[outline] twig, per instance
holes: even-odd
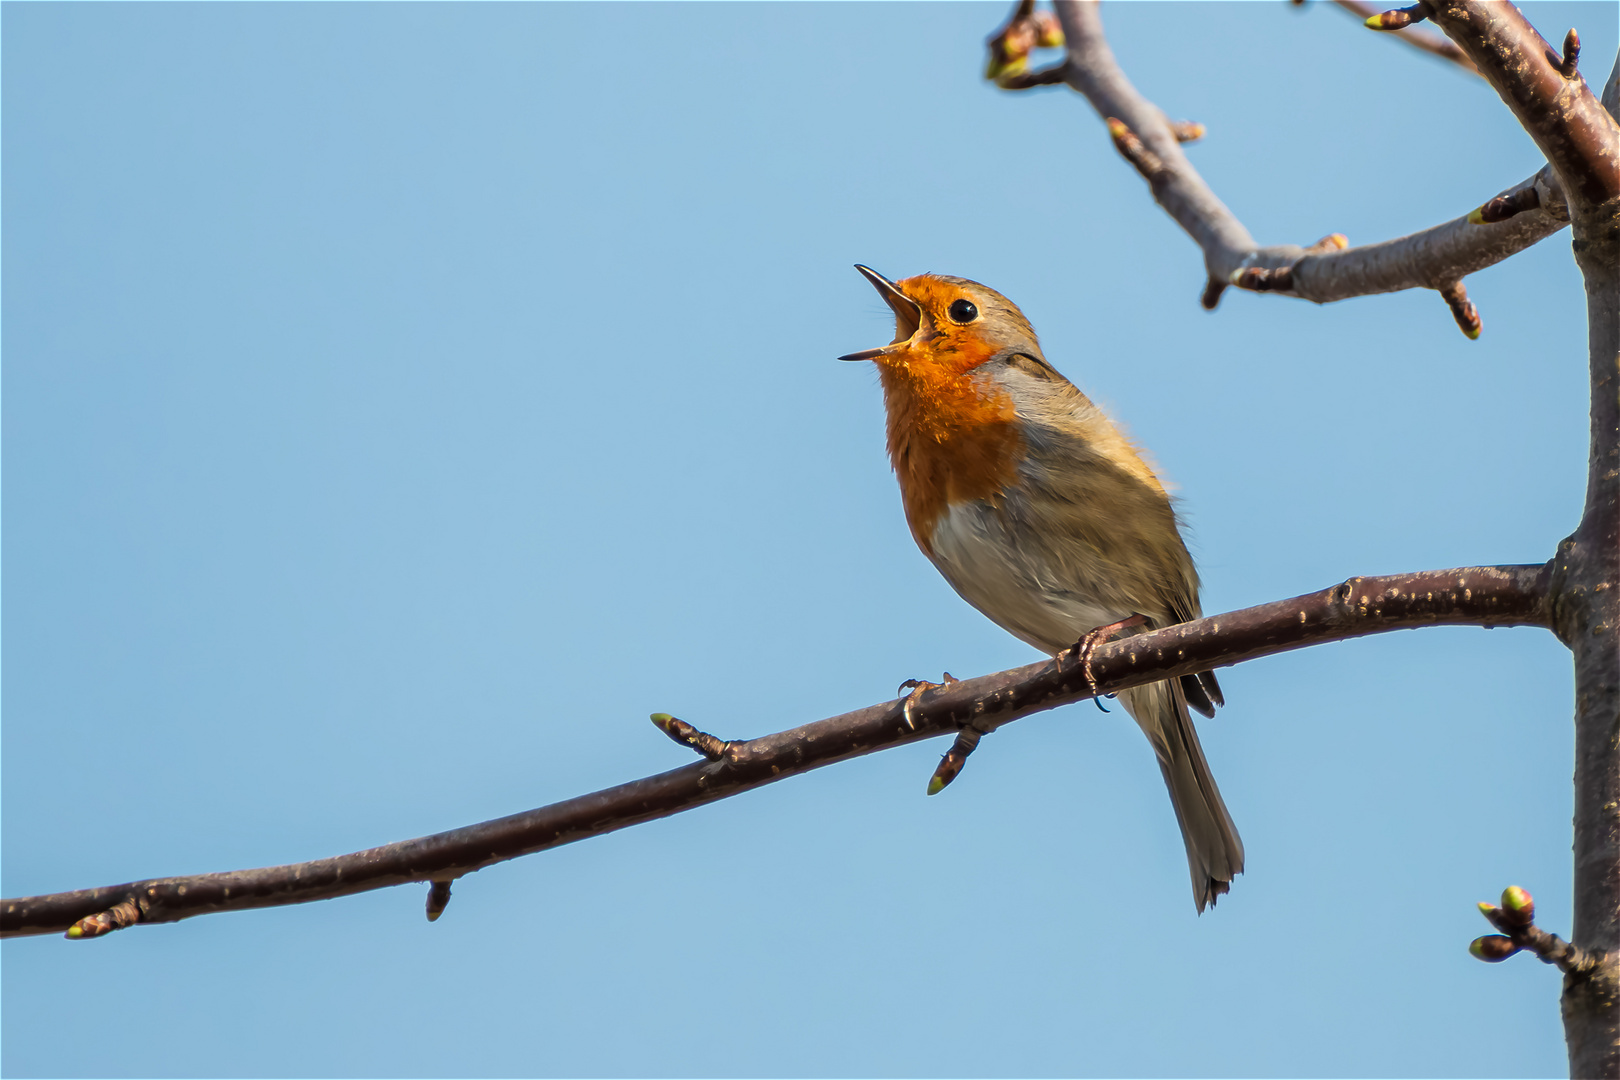
[[[1242,278],[1239,285],[1323,303],[1359,296],[1417,288],[1441,290],[1536,243],[1564,227],[1568,220],[1561,192],[1549,169],[1508,189],[1515,192],[1534,185],[1538,190],[1538,206],[1494,224],[1471,223],[1467,215],[1409,236],[1359,247],[1260,246],[1193,168],[1179,144],[1173,124],[1126,79],[1105,39],[1095,3],[1085,0],[1055,0],[1056,12],[1065,37],[1066,60],[1048,71],[1082,94],[1106,121],[1116,147],[1148,181],[1155,199],[1198,244],[1203,252],[1207,282],[1200,302],[1212,310],[1235,275],[1249,270],[1266,271],[1289,268],[1286,288],[1277,288],[1278,278],[1260,274]]]
[[[308,902],[411,882],[446,880],[514,858],[669,815],[849,758],[965,729],[987,732],[1021,717],[1093,697],[1079,665],[1046,662],[955,683],[929,692],[911,709],[915,730],[907,726],[902,701],[887,702],[757,739],[729,742],[722,761],[706,761],[509,817],[342,856],[255,870],[155,879],[80,891],[0,901],[0,936],[62,932],[85,918],[116,910],[135,913],[139,923],[167,922],[208,913]],[[1545,601],[1550,571],[1547,566],[1501,566],[1432,571],[1391,577],[1355,578],[1319,592],[1182,624],[1098,646],[1090,665],[1099,692],[1106,693],[1330,641],[1428,625],[1547,626],[1551,617]]]
[[[1511,886],[1502,893],[1501,907],[1483,901],[1477,905],[1481,913],[1500,933],[1475,939],[1470,946],[1471,955],[1486,962],[1500,962],[1520,951],[1530,951],[1540,959],[1578,980],[1587,978],[1603,964],[1604,957],[1601,951],[1593,952],[1574,945],[1534,925],[1534,900],[1527,891],[1517,886]]]
[[[1479,71],[1458,46],[1443,37],[1411,29],[1397,29],[1381,25],[1378,29],[1391,31],[1391,36],[1427,53],[1444,59],[1477,76]],[[1364,3],[1359,0],[1333,0],[1337,6],[1354,15],[1365,24],[1370,25],[1370,20],[1388,14],[1372,4]]]

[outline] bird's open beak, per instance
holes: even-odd
[[[896,285],[870,268],[856,263],[854,267],[869,280],[893,311],[896,318],[896,336],[889,346],[844,355],[837,358],[846,361],[870,360],[886,353],[895,345],[906,341],[914,335],[921,325],[922,313],[920,306],[903,294]]]

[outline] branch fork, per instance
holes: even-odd
[[[1477,904],[1481,913],[1500,933],[1477,938],[1470,945],[1469,952],[1482,961],[1493,963],[1500,962],[1521,951],[1532,953],[1545,963],[1555,966],[1576,981],[1587,979],[1603,965],[1606,955],[1600,950],[1584,950],[1536,926],[1534,922],[1534,900],[1527,891],[1517,886],[1511,886],[1503,891],[1500,906],[1484,902]]]
[[[1038,72],[999,68],[997,48],[1036,37],[1034,0],[1020,0],[1005,28],[990,40],[992,77],[1009,89],[1063,82],[1090,102],[1104,122],[1115,148],[1148,182],[1154,198],[1202,248],[1206,282],[1199,303],[1214,311],[1227,287],[1280,294],[1319,303],[1419,287],[1441,292],[1461,330],[1477,338],[1481,321],[1459,286],[1465,277],[1519,252],[1566,226],[1570,217],[1551,169],[1509,189],[1508,195],[1533,187],[1537,195],[1513,200],[1513,214],[1500,205],[1483,217],[1484,208],[1421,232],[1383,242],[1351,248],[1346,242],[1310,245],[1260,245],[1200,177],[1180,147],[1201,125],[1172,122],[1129,82],[1108,45],[1095,4],[1081,0],[1053,0],[1066,54],[1063,62]],[[1423,35],[1419,41],[1402,30],[1401,37],[1477,72],[1475,65],[1457,44]],[[1389,16],[1404,27],[1424,19],[1440,22],[1441,13],[1428,2]],[[1340,5],[1373,13],[1357,0],[1339,0]]]

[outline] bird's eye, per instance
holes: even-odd
[[[969,323],[978,317],[979,312],[975,305],[966,299],[958,299],[949,306],[948,313],[951,319],[959,323]]]

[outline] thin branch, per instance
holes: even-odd
[[[1478,904],[1479,912],[1501,933],[1475,939],[1470,946],[1471,955],[1486,962],[1500,962],[1520,951],[1528,951],[1577,980],[1588,979],[1604,965],[1604,953],[1582,949],[1535,925],[1533,899],[1527,891],[1517,886],[1511,886],[1504,891],[1500,907],[1483,901]]]
[[[1391,36],[1427,53],[1452,62],[1470,73],[1478,75],[1479,71],[1458,46],[1445,38],[1414,29],[1398,29],[1391,32]],[[1382,9],[1358,0],[1333,0],[1337,6],[1353,14],[1364,24],[1382,14]]]
[[[338,857],[254,870],[150,880],[81,891],[0,901],[0,936],[62,932],[78,926],[78,936],[92,936],[133,922],[167,922],[202,914],[314,901],[410,882],[435,881],[428,913],[448,899],[448,881],[489,865],[679,812],[845,759],[966,729],[985,733],[1025,716],[1092,697],[1083,664],[1053,660],[951,684],[923,693],[909,710],[903,701],[888,702],[757,739],[721,743],[720,757],[513,816]],[[1500,566],[1431,571],[1402,576],[1355,578],[1319,592],[1194,621],[1096,647],[1089,668],[1100,694],[1317,644],[1406,628],[1434,625],[1547,626],[1548,566]],[[659,727],[687,746],[715,751],[696,729],[658,719]]]
[[[1136,90],[1121,70],[1104,36],[1096,4],[1085,0],[1056,0],[1055,6],[1065,37],[1067,57],[1064,63],[1039,75],[1047,82],[1056,72],[1106,120],[1117,148],[1147,180],[1157,201],[1202,249],[1208,281],[1201,303],[1213,309],[1225,286],[1258,287],[1319,303],[1414,288],[1441,290],[1536,243],[1568,223],[1561,192],[1548,169],[1506,190],[1510,193],[1534,186],[1539,204],[1498,223],[1473,223],[1467,215],[1409,236],[1360,247],[1308,248],[1290,244],[1261,247],[1191,166],[1163,112]],[[1242,275],[1249,270],[1273,270],[1290,268],[1286,287],[1278,288],[1276,279]]]

